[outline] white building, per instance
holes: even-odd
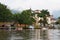
[[[35,10],[32,12],[36,14],[32,17],[36,20],[36,25],[40,25],[39,21],[42,19],[43,21],[43,18],[42,17],[38,17],[38,15],[40,12],[40,10]]]
[[[31,13],[35,13],[36,14],[32,17],[36,20],[36,25],[40,25],[39,21],[41,20],[45,20],[41,17],[38,17],[38,14],[41,13],[40,10],[35,10]],[[53,15],[49,15],[51,16],[46,16],[46,17],[48,24],[51,24],[56,22],[56,21],[53,17]]]
[[[50,17],[46,17],[47,19],[48,24],[52,24],[56,22],[55,17],[54,19],[53,15],[48,16]]]

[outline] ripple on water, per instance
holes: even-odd
[[[49,40],[60,40],[60,30],[57,29],[48,29],[48,30],[46,30],[46,32],[39,29],[34,29],[34,30],[23,30],[23,31],[19,31],[19,32],[10,32],[10,38],[8,33],[9,33],[9,32],[6,32],[6,31],[0,31],[0,39],[1,39],[1,37],[3,37],[3,35],[7,35],[7,36],[4,36],[4,38],[8,38],[9,37],[10,40],[48,40],[49,39]],[[8,35],[7,35],[8,34]]]
[[[56,29],[52,30],[54,29],[50,29],[48,32],[49,36],[49,39],[52,40],[60,40],[60,32],[59,34],[60,30]]]

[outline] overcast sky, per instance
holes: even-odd
[[[54,15],[53,11],[58,10],[60,10],[60,0],[0,0],[1,3],[6,5],[11,9],[19,9],[19,10],[32,8],[32,9],[36,10],[37,9],[41,10],[42,9],[48,9],[52,15],[53,13]],[[58,15],[60,16],[59,13]]]

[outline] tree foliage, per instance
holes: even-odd
[[[35,19],[31,18],[31,10],[29,9],[27,10],[25,10],[21,12],[20,20],[22,20],[20,22],[24,24],[32,24],[34,20]]]
[[[40,11],[42,12],[38,14],[38,16],[43,18],[43,21],[42,22],[45,27],[45,24],[47,24],[47,20],[46,17],[49,16],[50,16],[50,14],[48,10],[44,10],[44,9]]]
[[[21,13],[17,13],[13,14],[11,12],[7,7],[7,6],[0,3],[0,22],[4,22],[11,21],[19,22],[21,24],[29,24],[29,25],[33,23],[34,21],[35,23],[35,21],[32,16],[33,16],[35,15],[31,13],[31,9],[25,10],[24,9]],[[50,16],[49,11],[47,10],[41,10],[41,13],[38,14],[39,17],[43,17],[44,19],[43,23],[44,21],[44,24],[47,23],[46,17],[47,16],[45,15]]]
[[[58,17],[58,21],[57,19],[56,24],[60,24],[60,17]]]
[[[42,12],[37,15],[40,17],[45,17],[47,16],[45,15],[50,16],[50,14],[48,10],[44,10],[44,9],[40,11]]]
[[[11,21],[12,15],[11,11],[7,8],[7,6],[0,3],[0,21],[4,22],[7,21]]]
[[[30,25],[31,24],[35,21],[31,16],[31,10],[29,8],[28,10],[24,10],[20,13],[18,13],[14,14],[14,18],[15,22],[19,22],[21,24],[26,24]]]

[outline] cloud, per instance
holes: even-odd
[[[59,10],[60,9],[60,5],[58,4],[60,4],[60,0],[0,0],[0,2],[6,5],[11,9],[26,9],[30,8],[35,9],[48,9],[51,13],[52,15],[52,11],[57,10]]]
[[[31,7],[33,9],[50,9],[48,10],[60,9],[59,3],[60,4],[59,0],[4,0],[6,1],[0,0],[0,2],[7,5],[11,8],[13,9],[16,8],[20,8],[20,7],[24,9],[26,8],[30,8]]]

